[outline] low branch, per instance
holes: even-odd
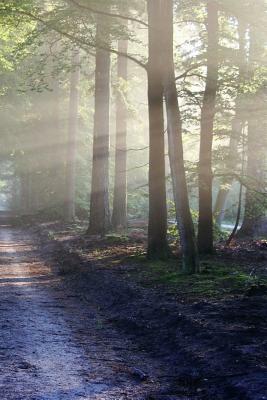
[[[204,66],[204,63],[203,62],[201,63],[194,64],[188,68],[185,72],[175,78],[175,81],[179,80],[183,78],[186,78],[190,71],[191,72],[193,70],[202,66]]]
[[[149,149],[149,146],[145,146],[147,147],[139,148],[129,148],[128,147],[127,152],[134,151],[143,151]]]
[[[265,192],[257,190],[256,189],[251,187],[243,178],[250,178],[250,179],[252,178],[244,174],[242,177],[237,174],[233,173],[222,173],[218,174],[214,174],[213,177],[226,177],[230,178],[235,179],[239,182],[247,189],[265,197],[266,195],[267,197],[267,192]]]
[[[116,146],[111,146],[113,149],[118,150],[125,153],[127,152],[131,152],[142,151],[149,149],[149,146],[148,146],[141,148],[129,148],[125,150],[117,149]]]
[[[127,172],[128,172],[139,169],[149,166],[149,163],[145,163],[147,164],[140,165],[126,170],[126,173]],[[125,171],[119,171],[121,172],[125,172]]]
[[[98,14],[110,17],[117,18],[134,22],[138,23],[146,27],[150,26],[145,22],[137,18],[132,17],[104,11],[98,10],[95,9],[89,6],[83,5],[78,2],[79,1],[73,0],[67,0],[76,6],[80,8],[91,12],[92,13]]]

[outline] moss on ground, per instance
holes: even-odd
[[[134,258],[136,262],[142,264],[143,268],[139,268],[138,277],[144,285],[149,286],[161,285],[166,286],[176,292],[187,295],[219,296],[221,295],[243,293],[249,290],[252,286],[263,285],[267,285],[267,279],[260,278],[247,272],[240,266],[231,263],[227,264],[216,261],[206,261],[201,263],[201,272],[197,274],[193,275],[184,274],[177,264],[177,260],[171,260],[167,262],[159,261],[147,261],[144,256],[138,256]]]

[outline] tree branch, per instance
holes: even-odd
[[[101,45],[86,42],[80,38],[75,37],[67,32],[63,31],[55,26],[51,24],[51,22],[46,21],[40,17],[33,14],[32,13],[20,10],[12,10],[12,13],[29,17],[31,19],[43,24],[47,27],[53,30],[63,36],[67,38],[71,41],[74,42],[80,46],[83,50],[87,51],[85,47],[97,48],[111,53],[120,56],[127,58],[135,63],[144,69],[147,70],[147,65],[143,63],[139,60],[132,56],[123,52]],[[2,11],[1,8],[0,11]]]
[[[188,73],[195,69],[199,67],[206,65],[202,62],[203,63],[199,63],[191,65],[185,72],[175,78],[175,81],[179,80],[183,78],[187,77]]]
[[[114,13],[97,10],[89,6],[86,6],[79,3],[78,1],[74,0],[67,0],[76,6],[82,9],[92,12],[92,13],[104,15],[110,17],[118,18],[131,21],[136,22],[146,27],[150,26],[145,22],[137,18],[122,15]]]

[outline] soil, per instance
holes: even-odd
[[[107,239],[93,238],[88,240],[78,234],[74,234],[60,226],[43,224],[36,229],[9,227],[1,227],[0,246],[1,253],[0,280],[0,322],[1,326],[0,351],[0,384],[1,400],[21,399],[38,400],[74,399],[201,400],[267,400],[267,373],[266,360],[267,350],[266,321],[267,297],[265,291],[256,290],[245,294],[234,294],[219,298],[206,298],[202,296],[185,297],[173,292],[168,286],[157,285],[143,286],[137,278],[140,264],[129,261],[129,253],[142,251],[142,242],[110,243]],[[264,270],[265,260],[255,261],[255,265]]]
[[[150,359],[150,357],[140,352],[130,340],[116,331],[108,321],[104,319],[95,306],[84,302],[80,295],[66,289],[63,281],[49,263],[49,253],[43,247],[41,253],[34,236],[25,230],[1,226],[0,245],[1,256],[0,275],[0,327],[0,386],[1,400],[29,399],[33,400],[112,399],[140,399],[145,398],[158,387],[157,376],[162,375],[161,363]],[[143,371],[148,365],[151,376],[147,377]]]

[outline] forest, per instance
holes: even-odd
[[[263,400],[267,398],[267,348],[266,344],[267,264],[267,1],[262,0],[0,0],[0,327],[0,391],[2,400],[136,399],[141,400]]]

